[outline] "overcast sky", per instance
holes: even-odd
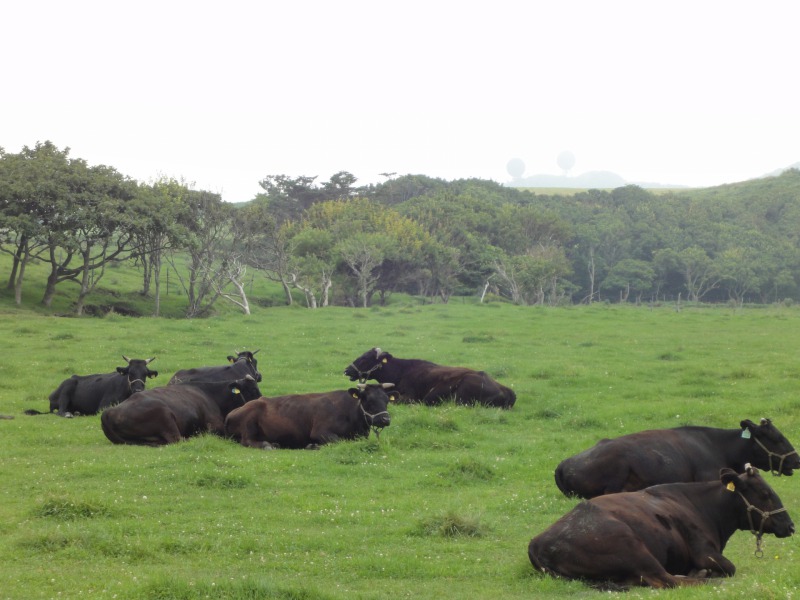
[[[362,184],[383,181],[379,173],[421,174],[448,179],[475,177],[509,182],[508,161],[519,157],[526,165],[525,175],[561,173],[555,158],[567,149],[577,158],[571,175],[598,170],[615,171],[627,181],[706,186],[749,179],[800,161],[800,44],[797,32],[800,4],[794,0],[759,2],[732,0],[393,1],[183,1],[33,0],[5,4],[0,22],[2,90],[0,94],[0,146],[12,153],[46,139],[93,164],[106,164],[142,182],[168,175],[221,194],[225,201],[247,201],[262,190],[257,182],[271,174],[318,176],[322,182],[338,171],[350,171]]]

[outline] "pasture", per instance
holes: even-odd
[[[781,306],[742,309],[609,306],[550,308],[487,304],[422,305],[398,300],[387,308],[355,309],[256,308],[251,317],[229,314],[205,320],[126,318],[114,314],[94,319],[59,318],[5,308],[0,316],[0,414],[16,417],[0,422],[0,598],[238,599],[529,598],[588,598],[609,593],[535,573],[527,557],[527,542],[577,503],[559,494],[552,473],[559,461],[605,438],[645,429],[694,424],[733,428],[743,419],[769,417],[796,446],[800,446],[800,366],[795,352],[800,335],[800,309]],[[518,393],[516,406],[509,411],[488,408],[392,406],[392,423],[377,439],[343,442],[314,451],[257,451],[217,437],[203,436],[160,449],[112,445],[102,433],[98,417],[23,416],[24,408],[48,409],[47,395],[69,375],[109,372],[128,358],[157,358],[150,366],[161,373],[147,387],[163,386],[179,368],[223,363],[236,349],[257,349],[264,395],[347,389],[352,384],[341,374],[350,361],[375,345],[400,356],[483,369]],[[740,530],[724,552],[737,565],[737,576],[698,588],[661,592],[642,589],[610,594],[624,598],[795,598],[800,580],[798,538],[764,537],[764,558],[755,558],[755,537]],[[765,475],[800,524],[800,476],[776,478]]]

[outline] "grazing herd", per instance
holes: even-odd
[[[713,577],[733,577],[736,566],[722,554],[730,537],[738,530],[750,531],[756,537],[756,555],[760,554],[763,534],[787,537],[794,533],[794,524],[777,494],[760,475],[760,470],[788,476],[800,467],[800,458],[789,440],[766,418],[757,423],[744,419],[736,429],[689,426],[640,432],[599,441],[596,445],[561,461],[554,471],[556,487],[565,495],[582,499],[574,508],[529,542],[528,556],[535,569],[552,576],[581,580],[600,588],[637,586],[668,587],[700,584]],[[228,357],[228,365],[187,369],[176,372],[165,386],[145,390],[145,380],[159,375],[147,366],[153,359],[129,359],[113,373],[70,377],[50,395],[50,411],[64,417],[99,413],[104,435],[115,444],[162,446],[206,432],[228,437],[249,448],[315,449],[326,443],[378,434],[391,423],[389,408],[391,402],[416,402],[433,406],[449,400],[461,405],[512,409],[517,395],[482,371],[440,365],[424,360],[399,358],[374,347],[347,365],[343,374],[358,384],[350,389],[264,398],[258,384],[262,379],[254,352],[244,351]],[[32,409],[27,414],[45,414]]]

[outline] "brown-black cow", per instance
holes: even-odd
[[[794,469],[800,468],[800,459],[792,445],[768,419],[762,419],[759,426],[749,420],[740,421],[740,429],[723,429],[694,426],[687,426],[670,429],[648,430],[598,442],[595,446],[562,461],[555,470],[556,484],[565,495],[587,498],[610,493],[639,490],[656,484],[678,482],[707,481],[716,479],[721,468],[727,467],[739,472],[749,463],[763,470],[769,470],[776,474],[792,475]]]
[[[241,406],[246,402],[262,396],[257,383],[251,375],[235,381],[192,383],[170,385],[136,393],[123,403],[106,410],[101,414],[101,424],[106,437],[115,444],[128,444],[158,446],[176,442],[195,435],[207,432],[224,435],[224,420],[230,411]]]
[[[275,447],[286,448],[312,448],[341,439],[351,439],[368,436],[371,428],[377,432],[391,423],[387,404],[396,398],[396,392],[386,390],[383,385],[363,384],[358,387],[346,390],[265,398],[259,398],[231,412],[225,420],[225,434],[248,447],[268,449]]]
[[[454,399],[457,404],[468,405],[478,404],[509,409],[514,405],[516,398],[514,391],[498,383],[485,372],[462,367],[449,367],[418,359],[400,359],[378,348],[373,348],[354,360],[343,372],[353,381],[357,380],[363,382],[369,379],[373,379],[381,383],[393,383],[402,400],[406,402],[418,402],[428,405],[435,405],[449,399]]]
[[[794,534],[794,524],[779,498],[754,467],[747,466],[741,475],[728,468],[721,469],[718,481],[706,482],[661,484],[639,491],[610,494],[583,501],[546,530],[532,539],[528,548],[529,558],[536,569],[554,576],[585,580],[603,585],[670,587],[701,583],[708,577],[729,577],[735,574],[735,565],[722,554],[729,539],[737,530],[748,530],[756,535],[756,548],[759,553],[763,533],[771,533],[780,538]]]
[[[243,378],[248,375],[252,377],[258,382],[262,382],[262,375],[258,370],[255,355],[260,350],[238,352],[236,356],[229,355],[227,358],[230,364],[217,366],[200,367],[180,370],[175,373],[169,381],[167,385],[192,382],[232,381]]]
[[[149,369],[148,364],[156,358],[146,359],[130,359],[123,355],[127,365],[118,367],[114,373],[86,375],[82,376],[74,375],[64,381],[49,395],[50,413],[57,411],[59,416],[70,418],[76,415],[93,415],[100,411],[124,401],[134,393],[144,390],[146,379],[156,377],[159,372]],[[46,414],[33,409],[27,409],[24,414],[34,415]]]

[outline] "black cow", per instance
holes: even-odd
[[[534,568],[554,576],[615,584],[623,586],[641,585],[664,587],[702,583],[706,577],[734,576],[735,565],[722,554],[727,542],[736,530],[748,530],[756,535],[756,552],[760,552],[761,538],[764,533],[771,533],[781,538],[794,534],[794,524],[779,498],[754,467],[747,466],[742,476],[730,469],[721,469],[718,481],[662,484],[639,491],[610,494],[584,501],[531,541],[527,550]]]
[[[381,383],[393,383],[404,402],[420,402],[427,405],[435,405],[452,398],[457,404],[468,405],[480,404],[508,409],[514,405],[516,398],[514,391],[498,383],[483,371],[476,371],[468,368],[443,366],[425,360],[413,359],[400,359],[378,348],[373,348],[354,360],[343,372],[352,381],[374,379]]]
[[[320,445],[343,439],[353,439],[357,437],[367,437],[371,428],[377,432],[390,424],[388,402],[395,400],[398,395],[393,391],[386,392],[383,385],[363,384],[347,390],[256,399],[231,412],[225,420],[226,435],[249,447],[269,449],[274,447],[291,448],[316,448]]]
[[[115,444],[130,444],[156,446],[177,442],[183,439],[206,432],[224,435],[224,419],[230,411],[241,406],[246,402],[262,396],[253,376],[248,375],[240,380],[232,381],[177,384],[152,389],[134,394],[125,402],[102,412],[101,423],[105,436]]]
[[[157,377],[158,372],[149,369],[147,365],[156,358],[145,359],[130,359],[122,355],[128,366],[117,368],[115,373],[87,375],[83,376],[74,375],[64,381],[49,395],[50,413],[57,410],[59,416],[70,418],[76,415],[91,415],[123,401],[134,393],[145,389],[145,379]],[[30,415],[47,414],[29,408],[25,413]]]
[[[197,381],[204,382],[234,381],[249,375],[258,382],[262,382],[262,377],[257,368],[257,360],[254,356],[259,350],[253,352],[245,351],[238,352],[236,356],[228,355],[227,360],[232,364],[217,366],[202,367],[180,370],[174,374],[167,385]]]
[[[562,461],[555,470],[556,484],[565,495],[588,498],[609,493],[640,490],[655,484],[714,480],[723,466],[740,472],[747,463],[776,474],[793,475],[793,469],[800,468],[800,458],[791,444],[768,419],[762,419],[759,426],[749,420],[741,420],[741,429],[724,429],[690,426],[659,430],[648,430],[598,442],[595,446]]]

